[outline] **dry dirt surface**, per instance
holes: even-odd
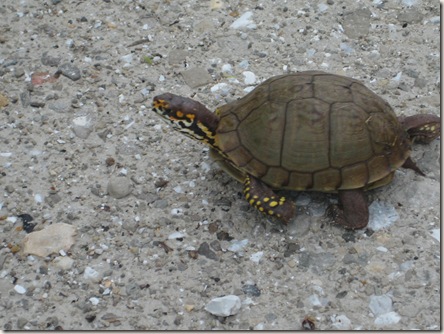
[[[369,228],[354,232],[332,225],[324,213],[327,206],[337,200],[335,194],[288,193],[298,206],[297,215],[287,226],[268,218],[249,207],[242,194],[242,185],[231,178],[209,159],[207,146],[178,134],[150,110],[152,97],[168,91],[195,99],[212,109],[241,97],[270,76],[306,70],[321,70],[356,78],[390,103],[398,115],[429,113],[440,115],[440,9],[438,1],[424,0],[228,1],[127,0],[67,1],[2,0],[0,6],[0,322],[2,330],[181,329],[200,330],[297,329],[440,330],[440,139],[428,145],[415,145],[412,155],[426,176],[401,168],[390,185],[368,192],[372,215]]]

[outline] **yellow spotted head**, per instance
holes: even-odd
[[[165,93],[154,97],[152,105],[152,110],[162,117],[165,120],[176,130],[192,138],[206,143],[215,148],[215,135],[217,126],[219,122],[219,117],[214,113],[208,110],[204,105],[197,101],[184,97],[169,93]]]

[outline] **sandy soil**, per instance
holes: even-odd
[[[152,96],[168,91],[197,99],[212,109],[242,96],[255,85],[274,75],[303,70],[322,70],[357,78],[391,104],[397,114],[440,113],[440,9],[437,1],[426,0],[360,1],[347,0],[309,1],[141,1],[23,1],[3,0],[0,5],[0,184],[1,188],[0,313],[1,329],[27,330],[50,329],[78,330],[93,329],[227,329],[301,330],[303,319],[309,316],[317,329],[409,329],[436,330],[440,328],[440,140],[425,146],[416,144],[412,156],[427,176],[420,176],[409,170],[399,170],[392,184],[368,194],[373,206],[375,230],[349,232],[330,224],[323,215],[326,207],[336,196],[314,193],[290,194],[299,206],[297,217],[287,226],[268,219],[249,207],[242,195],[242,185],[231,179],[208,158],[208,148],[174,132],[149,110]],[[204,309],[213,298],[228,295],[239,296],[242,306],[227,317],[216,316]],[[35,256],[25,238],[42,229],[50,236],[44,247],[67,241],[67,246],[48,255]],[[49,234],[48,226],[67,223],[76,229],[72,238],[68,232]]]

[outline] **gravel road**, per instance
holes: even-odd
[[[242,195],[242,185],[229,177],[208,157],[208,147],[178,134],[150,110],[152,97],[167,91],[197,99],[212,110],[242,96],[270,76],[305,70],[322,70],[358,79],[391,104],[397,114],[440,113],[440,9],[438,1],[424,0],[229,1],[127,0],[74,1],[62,0],[30,1],[1,0],[0,8],[0,204],[0,328],[4,330],[132,330],[214,330],[297,330],[311,325],[317,329],[440,330],[440,139],[428,145],[415,145],[412,156],[426,176],[415,174],[412,170],[400,169],[389,186],[368,192],[372,215],[370,228],[354,232],[332,225],[324,215],[326,206],[337,200],[334,194],[292,193],[288,196],[298,204],[298,216],[287,226],[263,216],[248,206]]]

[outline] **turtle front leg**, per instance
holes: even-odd
[[[369,212],[367,199],[363,189],[355,189],[351,190],[338,190],[339,200],[339,205],[332,205],[328,207],[326,215],[332,218],[335,224],[337,224],[347,229],[360,229],[365,227],[368,225],[369,217]]]
[[[293,203],[287,201],[285,197],[280,197],[269,187],[254,177],[246,174],[244,185],[244,193],[246,198],[250,205],[254,207],[264,214],[276,217],[287,223],[294,216],[295,208]]]

